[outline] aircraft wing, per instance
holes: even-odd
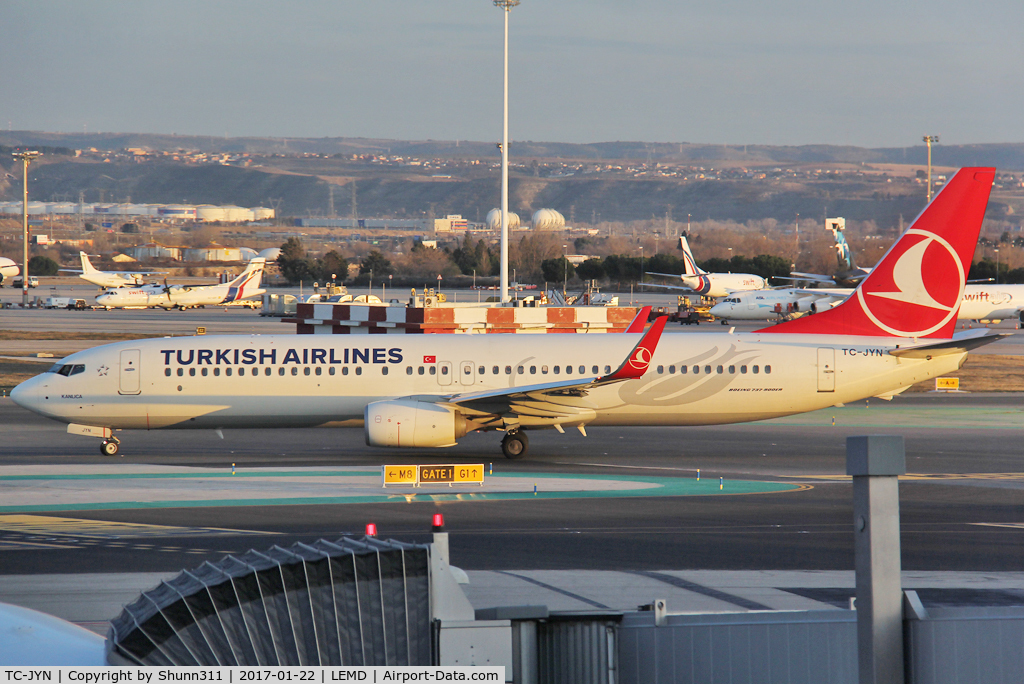
[[[684,291],[690,293],[697,294],[697,292],[691,288],[683,286],[657,283],[642,282],[638,284],[642,287],[653,287],[673,290]]]
[[[593,388],[642,377],[647,370],[667,321],[667,316],[660,316],[614,372],[604,376],[583,377],[560,381],[493,390],[455,394],[442,398],[442,403],[469,410],[477,414],[501,415],[510,413],[552,419],[581,417],[581,413],[592,414],[594,409],[572,400],[584,397]]]
[[[790,276],[771,276],[775,279],[779,280],[802,281],[812,281],[818,283],[836,286],[836,282],[832,277],[821,274],[817,274],[796,272],[791,272]]]
[[[669,274],[654,272],[645,272],[646,275],[650,275],[666,277],[670,278],[679,279],[684,276],[680,274]]]

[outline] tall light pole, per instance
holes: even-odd
[[[28,230],[28,168],[32,160],[38,157],[43,153],[37,151],[13,152],[14,158],[22,160],[23,169],[23,253],[22,276],[22,306],[26,307],[28,303],[29,272],[28,263],[29,259],[28,254],[29,235]]]
[[[511,8],[520,4],[520,0],[493,0],[494,5],[503,10],[504,18],[504,58],[503,107],[503,134],[501,148],[502,155],[501,178],[501,209],[500,268],[501,302],[509,302],[508,289],[508,19]]]
[[[995,283],[997,286],[999,282],[999,248],[994,249],[996,260]]]
[[[939,143],[939,136],[929,136],[931,135],[922,137],[927,146],[927,162],[928,166],[927,177],[927,200],[929,204],[932,197],[932,143]]]
[[[567,287],[567,244],[563,244],[563,295],[565,294]]]

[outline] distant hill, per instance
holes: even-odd
[[[105,150],[135,147],[157,150],[199,150],[209,152],[268,154],[314,153],[343,155],[377,153],[426,158],[435,157],[484,159],[499,157],[494,142],[466,141],[411,141],[358,138],[303,138],[223,137],[132,133],[60,133],[29,131],[0,132],[0,146],[42,146]],[[873,163],[926,164],[926,147],[922,144],[901,148],[867,148],[831,145],[778,146],[725,144],[659,143],[621,141],[583,144],[525,141],[512,141],[512,155],[521,158],[599,160],[632,160],[713,162],[718,161],[757,163]],[[933,163],[942,166],[982,165],[1017,171],[1024,170],[1024,143],[992,143],[972,145],[938,145],[933,148]]]

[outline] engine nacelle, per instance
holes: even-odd
[[[467,422],[464,416],[448,406],[412,400],[388,400],[369,403],[364,411],[366,445],[378,447],[443,447],[456,445],[456,439],[465,435],[467,431]]]

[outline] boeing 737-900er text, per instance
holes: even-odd
[[[265,290],[259,288],[266,260],[260,256],[251,260],[244,271],[230,282],[218,285],[194,286],[149,284],[139,287],[120,287],[108,290],[96,297],[97,304],[108,308],[146,307],[170,309],[174,308],[183,309],[203,306],[224,304],[263,294]]]
[[[652,272],[646,272],[650,275],[681,279],[683,286],[654,283],[640,283],[644,286],[684,291],[703,296],[715,298],[723,297],[733,292],[766,289],[770,287],[766,279],[757,275],[746,273],[710,273],[697,266],[686,237],[680,236],[680,247],[683,253],[684,273],[680,275]]]
[[[69,432],[103,437],[103,453],[118,452],[117,429],[293,427],[362,422],[368,445],[380,447],[446,447],[471,431],[501,430],[504,454],[513,459],[526,453],[528,431],[549,428],[560,431],[610,425],[677,426],[736,423],[796,414],[869,397],[891,398],[914,384],[958,369],[970,349],[998,338],[985,328],[954,337],[955,319],[993,181],[994,169],[969,168],[959,171],[848,300],[828,311],[749,333],[662,334],[666,319],[661,317],[644,333],[526,336],[513,334],[364,336],[346,335],[199,336],[118,342],[69,355],[46,373],[17,385],[11,396],[18,405],[67,424]]]
[[[150,275],[168,273],[165,271],[102,271],[97,269],[92,265],[88,255],[83,251],[79,252],[82,269],[58,269],[65,272],[80,273],[79,277],[102,288],[138,287],[143,285],[143,276]]]

